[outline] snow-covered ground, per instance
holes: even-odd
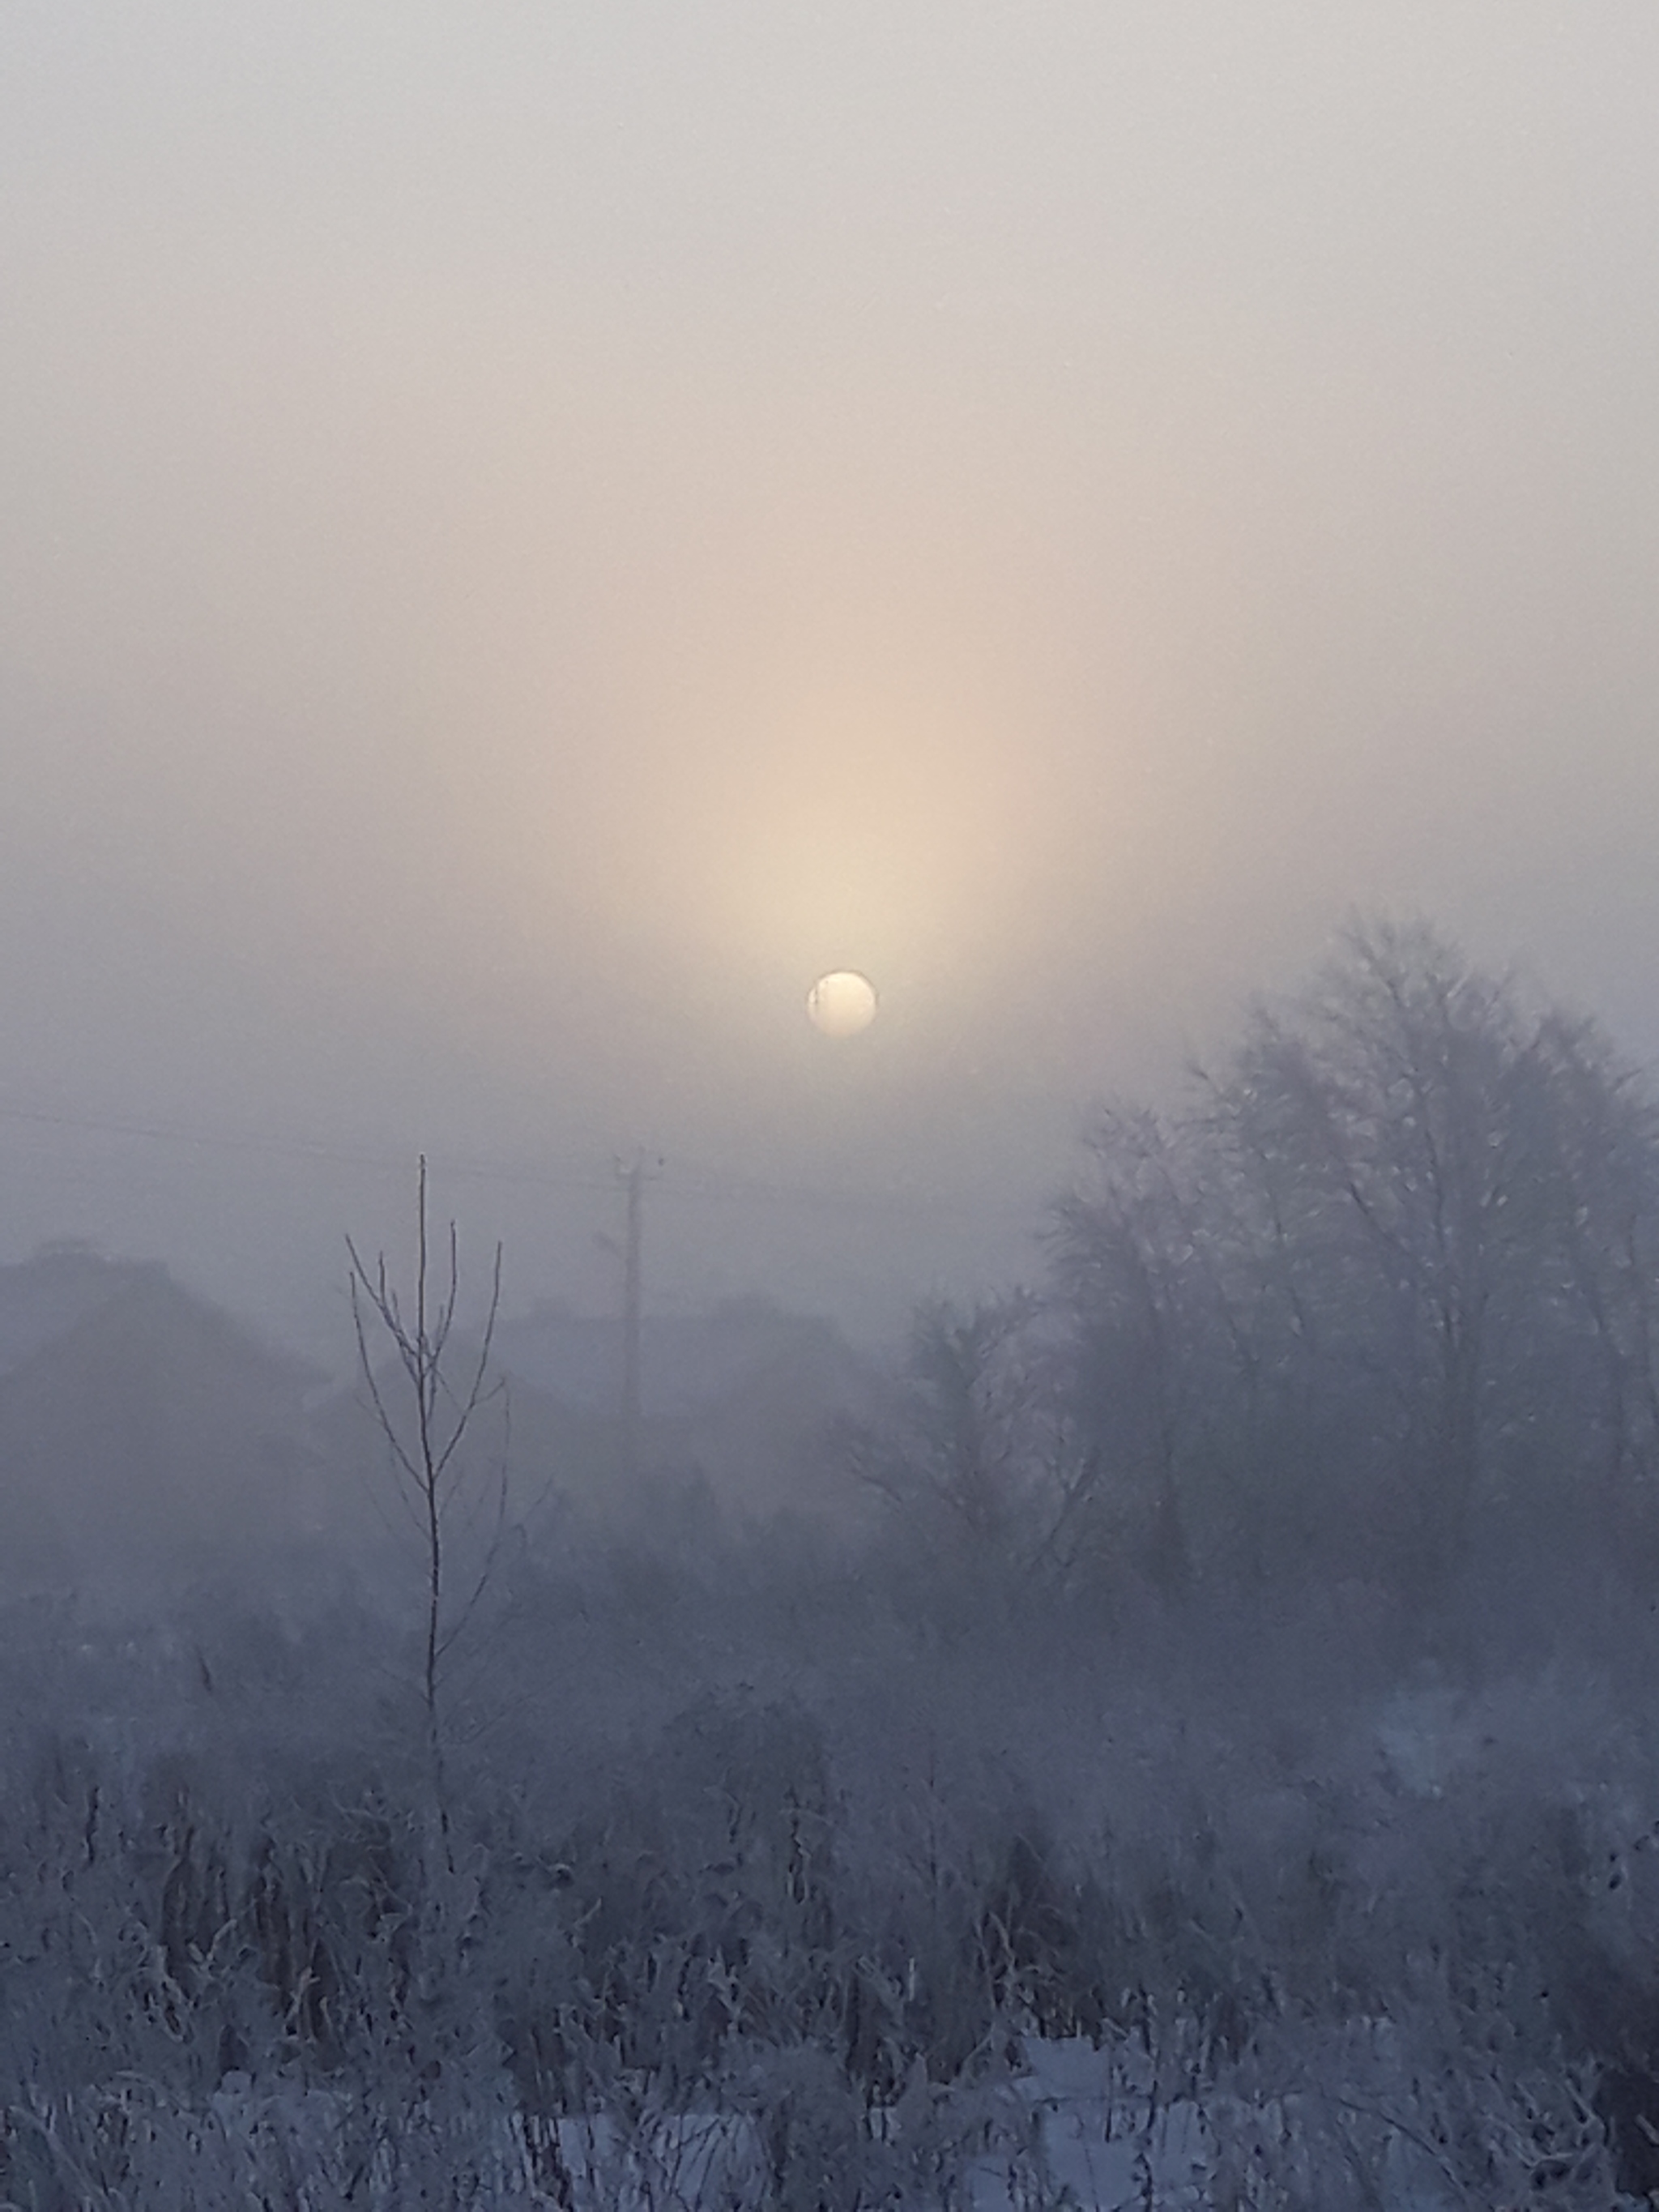
[[[918,2074],[872,2126],[823,2052],[760,2053],[750,2096],[737,2083],[725,2109],[666,2109],[645,2079],[617,2083],[593,2116],[526,2120],[502,2085],[477,2095],[454,2085],[438,2100],[392,2113],[364,2099],[291,2084],[264,2090],[233,2075],[201,2111],[185,2112],[135,2082],[86,2106],[8,2112],[4,2140],[13,2199],[76,2203],[131,2212],[221,2212],[225,2205],[282,2203],[294,2212],[406,2212],[429,2204],[485,2212],[536,2207],[560,2212],[751,2212],[790,2206],[880,2206],[892,2212],[1487,2212],[1522,2201],[1558,2212],[1618,2212],[1590,2138],[1541,2171],[1547,2116],[1536,2101],[1524,2141],[1482,2113],[1482,2184],[1470,2182],[1468,2084],[1442,2083],[1450,2101],[1421,2101],[1419,2079],[1367,2074],[1366,2051],[1387,2070],[1389,2032],[1379,2022],[1352,2045],[1339,2035],[1327,2080],[1279,2094],[1196,2092],[1157,2082],[1143,2045],[1028,2039],[1002,2077],[945,2088]],[[1462,2142],[1461,2182],[1449,2143]]]
[[[1356,2101],[1348,2127],[1310,2094],[1269,2100],[1154,2095],[1127,2050],[1029,2039],[1018,2069],[973,2088],[940,2089],[917,2080],[872,2135],[847,2136],[798,2105],[785,2124],[739,2111],[656,2109],[644,2084],[636,2110],[530,2124],[512,2112],[409,2115],[403,2128],[378,2131],[365,2114],[321,2092],[268,2095],[233,2086],[217,2094],[206,2118],[185,2130],[192,2172],[174,2201],[174,2212],[218,2203],[275,2165],[288,2172],[295,2212],[331,2212],[351,2172],[355,2202],[389,2212],[426,2202],[447,2170],[457,2204],[560,2207],[560,2212],[738,2212],[797,2199],[780,2186],[781,2158],[795,2181],[827,2184],[822,2200],[904,2204],[908,2212],[1209,2212],[1210,2207],[1333,2203],[1322,2176],[1346,2200],[1360,2165],[1365,2179],[1354,2199],[1377,2212],[1452,2212],[1472,2203],[1411,2127]],[[870,2186],[860,2198],[848,2186],[856,2164]],[[380,2136],[365,2164],[361,2146]],[[162,2202],[140,2191],[132,2203]]]
[[[907,2126],[902,2109],[890,2117],[882,2143],[895,2178],[910,2166],[914,2212],[1208,2212],[1219,2206],[1319,2202],[1321,2169],[1366,2154],[1295,2096],[1251,2105],[1236,2098],[1170,2099],[1130,2094],[1112,2055],[1086,2044],[1029,2041],[1024,2070],[997,2087],[940,2094],[934,2128]],[[660,2115],[625,2133],[610,2121],[561,2120],[550,2140],[574,2212],[741,2212],[769,2202],[767,2143],[761,2124],[738,2114],[696,2112]],[[1437,2165],[1433,2148],[1370,2114],[1369,2176],[1373,2212],[1452,2212],[1469,2201]],[[540,2163],[545,2175],[556,2163],[544,2153]]]

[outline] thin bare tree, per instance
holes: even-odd
[[[482,1407],[504,1395],[504,1381],[491,1375],[491,1354],[501,1298],[502,1247],[495,1246],[484,1326],[475,1349],[451,1356],[460,1287],[458,1232],[453,1220],[448,1226],[446,1255],[434,1260],[430,1232],[427,1158],[422,1154],[417,1170],[416,1263],[411,1300],[393,1282],[384,1252],[369,1266],[349,1236],[351,1305],[362,1382],[403,1492],[421,1534],[426,1591],[422,1688],[427,1746],[442,1803],[441,1690],[445,1661],[484,1595],[505,1522],[507,1475],[503,1459],[495,1488],[495,1533],[467,1595],[453,1607],[448,1581],[457,1519],[476,1516],[478,1500],[462,1501],[471,1466],[463,1447]],[[401,1374],[396,1391],[375,1365],[375,1348],[390,1347]]]

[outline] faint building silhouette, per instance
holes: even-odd
[[[82,1245],[55,1244],[0,1273],[0,1528],[7,1572],[27,1582],[80,1584],[199,1571],[305,1530],[318,1509],[304,1419],[305,1395],[318,1377],[308,1364],[266,1345],[225,1313],[179,1285],[161,1264],[111,1260]]]

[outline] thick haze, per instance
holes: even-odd
[[[341,1280],[339,1233],[397,1234],[417,1146],[450,1164],[440,1195],[472,1239],[507,1237],[511,1293],[613,1297],[611,1156],[641,1143],[669,1158],[651,1217],[653,1284],[679,1301],[755,1286],[869,1321],[930,1286],[1024,1266],[1020,1238],[1094,1094],[1159,1086],[1250,990],[1297,981],[1352,907],[1426,913],[1468,946],[1601,1012],[1632,1051],[1659,1054],[1659,15],[1648,5],[858,4],[523,4],[15,0],[0,22],[0,1243],[10,1257],[58,1231],[171,1258],[221,1296],[288,1319]],[[876,1029],[837,1046],[807,1029],[805,988],[836,964],[866,969],[884,994]]]

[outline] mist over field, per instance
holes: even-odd
[[[247,0],[17,0],[0,24],[0,2203],[40,2211],[546,2204],[567,2212],[1091,2212],[1108,2206],[1632,2208],[1659,2194],[1656,1665],[1659,1663],[1659,21],[1645,7],[1006,4]]]
[[[398,1251],[349,1250],[356,1382],[278,1351],[167,1273],[62,1242],[0,1273],[0,1672],[4,1678],[0,2177],[18,2203],[893,2207],[1632,2205],[1656,2185],[1653,1682],[1659,1650],[1659,1099],[1602,1029],[1477,967],[1426,925],[1360,927],[1298,996],[1255,1010],[1170,1106],[1103,1108],[1042,1229],[1041,1276],[993,1297],[925,1303],[890,1358],[758,1297],[684,1316],[623,1316],[502,1305],[497,1268],[436,1218],[423,1165]]]

